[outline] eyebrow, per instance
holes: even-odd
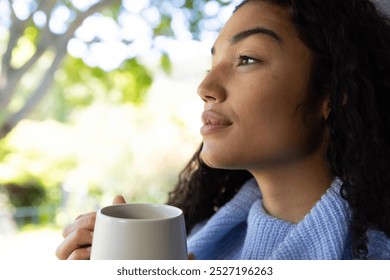
[[[230,44],[233,45],[251,36],[256,35],[265,35],[269,36],[273,39],[280,45],[283,41],[275,32],[269,29],[261,27],[258,27],[247,30],[245,30],[234,35],[229,39]],[[212,47],[211,51],[211,55],[215,53],[215,49],[216,48]]]

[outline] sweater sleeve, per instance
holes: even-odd
[[[377,231],[372,230],[368,232],[368,251],[369,249],[368,255],[368,259],[377,260],[390,260],[390,239],[385,233],[378,231]]]

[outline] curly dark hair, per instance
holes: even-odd
[[[350,227],[352,243],[352,251],[355,258],[365,259],[368,255],[367,230],[372,229],[382,231],[390,238],[390,18],[373,3],[367,0],[245,0],[236,9],[249,2],[262,1],[288,9],[291,19],[303,42],[313,51],[316,63],[313,68],[312,83],[313,87],[308,104],[316,104],[325,94],[329,96],[331,110],[327,123],[330,135],[327,159],[333,173],[341,178],[344,183],[341,189],[341,196],[348,201],[352,214]],[[236,194],[244,182],[253,176],[246,170],[227,170],[210,168],[202,162],[199,156],[201,146],[189,163],[181,173],[176,187],[170,194],[168,203],[182,208],[185,214],[188,232],[197,223],[208,218]]]

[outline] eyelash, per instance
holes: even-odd
[[[258,61],[258,60],[252,57],[241,54],[240,54],[237,56],[238,66],[249,65],[254,63]],[[251,60],[254,62],[247,62]],[[246,61],[246,63],[243,63],[243,61]]]
[[[250,65],[254,63],[258,62],[260,61],[252,57],[244,55],[240,53],[241,54],[237,55],[238,66]],[[245,60],[251,60],[254,62],[250,63],[241,63]],[[205,71],[207,76],[211,71],[211,69],[209,69]]]

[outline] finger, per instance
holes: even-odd
[[[123,196],[119,195],[117,196],[113,199],[113,204],[121,204],[126,203],[126,202]]]
[[[74,222],[70,224],[65,227],[62,233],[63,237],[65,238],[72,232],[78,229],[85,229],[93,232],[96,218],[96,212],[91,212],[89,213],[78,216]]]
[[[89,260],[90,258],[91,251],[91,247],[89,246],[90,247],[81,248],[74,251],[71,254],[67,259],[70,260]]]
[[[56,254],[57,258],[62,259],[68,259],[73,252],[79,249],[80,249],[91,246],[92,242],[93,235],[93,231],[88,230],[84,229],[77,229],[70,233],[58,247],[56,251]]]

